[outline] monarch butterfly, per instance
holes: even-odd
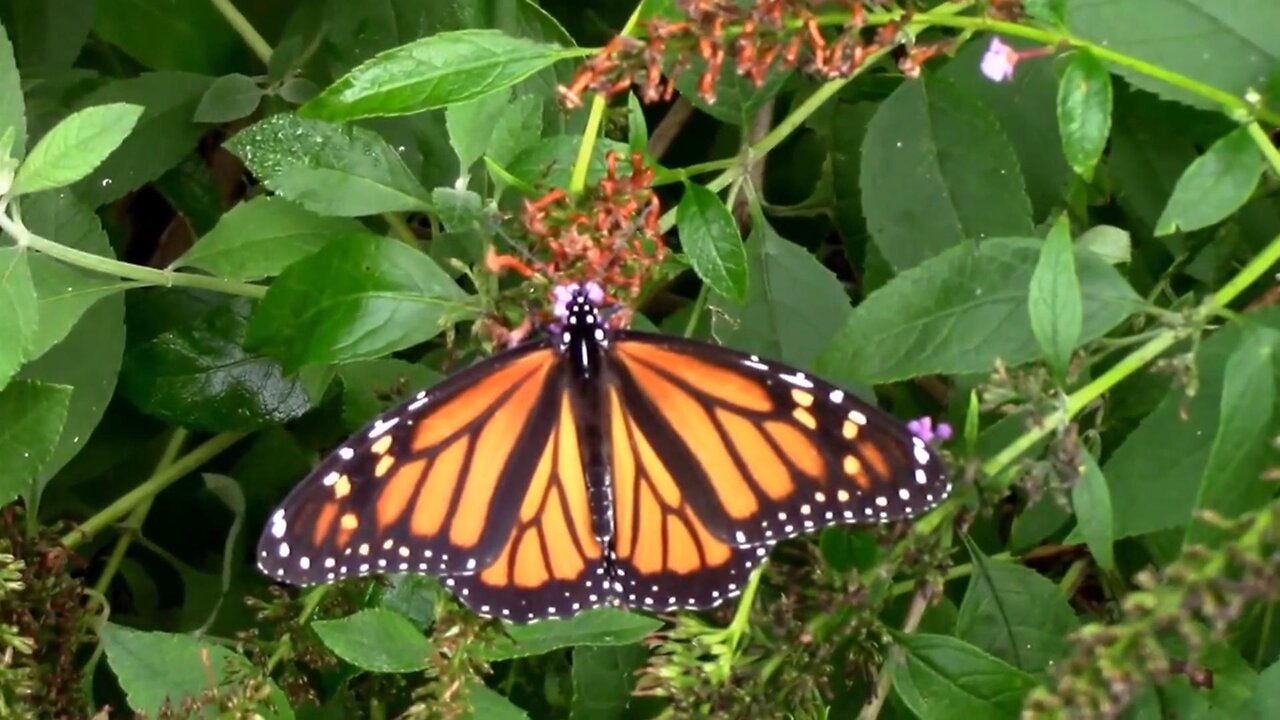
[[[523,623],[609,604],[660,611],[709,608],[735,595],[775,542],[833,524],[884,522],[915,516],[940,503],[952,489],[927,443],[885,412],[801,371],[705,342],[609,328],[601,315],[602,289],[589,283],[559,288],[554,332],[475,364],[378,417],[331,454],[274,511],[258,545],[259,568],[278,581],[305,585],[382,572],[420,572],[439,575],[461,601],[482,615]]]

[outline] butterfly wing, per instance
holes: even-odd
[[[562,390],[556,403],[558,410],[539,452],[530,487],[520,505],[518,517],[507,533],[498,558],[481,572],[446,579],[446,583],[463,602],[482,615],[523,622],[566,615],[610,603],[613,594],[607,560],[594,529],[584,459],[583,413],[578,412],[571,394]]]
[[[456,374],[375,419],[324,460],[274,511],[258,544],[258,566],[272,578],[293,584],[305,585],[379,572],[416,571],[442,575],[477,572],[491,565],[502,553],[531,491],[537,490],[537,470],[555,426],[564,390],[559,354],[542,340],[499,354]]]
[[[681,503],[712,537],[733,548],[776,542],[832,524],[885,522],[917,516],[941,502],[952,489],[934,452],[897,419],[842,390],[795,369],[715,345],[677,338],[634,332],[618,332],[612,341],[610,358],[621,405],[638,437],[644,438],[671,478]],[[657,537],[642,490],[637,490],[637,547]],[[618,486],[618,513],[623,513],[624,488]],[[651,483],[661,493],[664,482]]]
[[[771,542],[752,548],[737,548],[711,533],[692,507],[689,490],[670,463],[684,456],[673,457],[643,431],[632,409],[636,405],[624,401],[621,386],[615,383],[608,388],[607,411],[611,457],[610,472],[614,513],[613,557],[616,595],[626,606],[662,611],[683,608],[703,608],[713,606],[739,593],[752,569],[767,555]]]

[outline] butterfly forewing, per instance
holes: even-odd
[[[682,499],[711,533],[732,546],[751,546],[775,541],[839,523],[878,523],[913,517],[939,504],[951,490],[934,452],[895,418],[847,392],[790,367],[714,345],[665,336],[630,332],[615,334],[611,348],[621,402],[637,430],[656,451],[679,488]]]
[[[268,575],[285,582],[304,585],[377,572],[418,571],[442,575],[473,572],[491,564],[504,549],[555,423],[563,390],[560,354],[542,341],[498,355],[457,374],[377,418],[331,454],[273,513],[258,546],[258,564]]]

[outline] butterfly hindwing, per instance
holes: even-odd
[[[623,406],[678,484],[683,500],[711,534],[730,545],[740,547],[770,543],[838,523],[876,523],[915,517],[941,502],[951,490],[934,452],[895,418],[851,394],[793,368],[711,344],[665,336],[619,331],[612,340],[613,369]]]
[[[519,347],[478,363],[383,414],[334,451],[274,511],[258,547],[258,564],[271,578],[302,585],[377,572],[416,571],[442,575],[473,572],[491,564],[502,552],[558,413],[563,381],[560,355],[545,341]]]

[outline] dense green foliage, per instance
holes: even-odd
[[[761,718],[1280,717],[1280,501],[1280,358],[1280,150],[1280,5],[1273,0],[1001,0],[942,2],[635,0],[0,0],[0,651],[0,717],[539,718],[757,717]],[[929,414],[957,429],[945,449],[957,492],[947,503],[910,526],[837,528],[780,545],[741,600],[706,613],[661,617],[609,609],[523,627],[476,618],[430,577],[403,575],[301,591],[276,588],[253,567],[251,552],[271,507],[331,448],[382,409],[499,346],[546,286],[492,273],[492,257],[538,241],[523,204],[561,188],[571,203],[600,184],[611,151],[651,166],[670,253],[645,271],[632,322],[775,357],[834,380],[905,419]]]

